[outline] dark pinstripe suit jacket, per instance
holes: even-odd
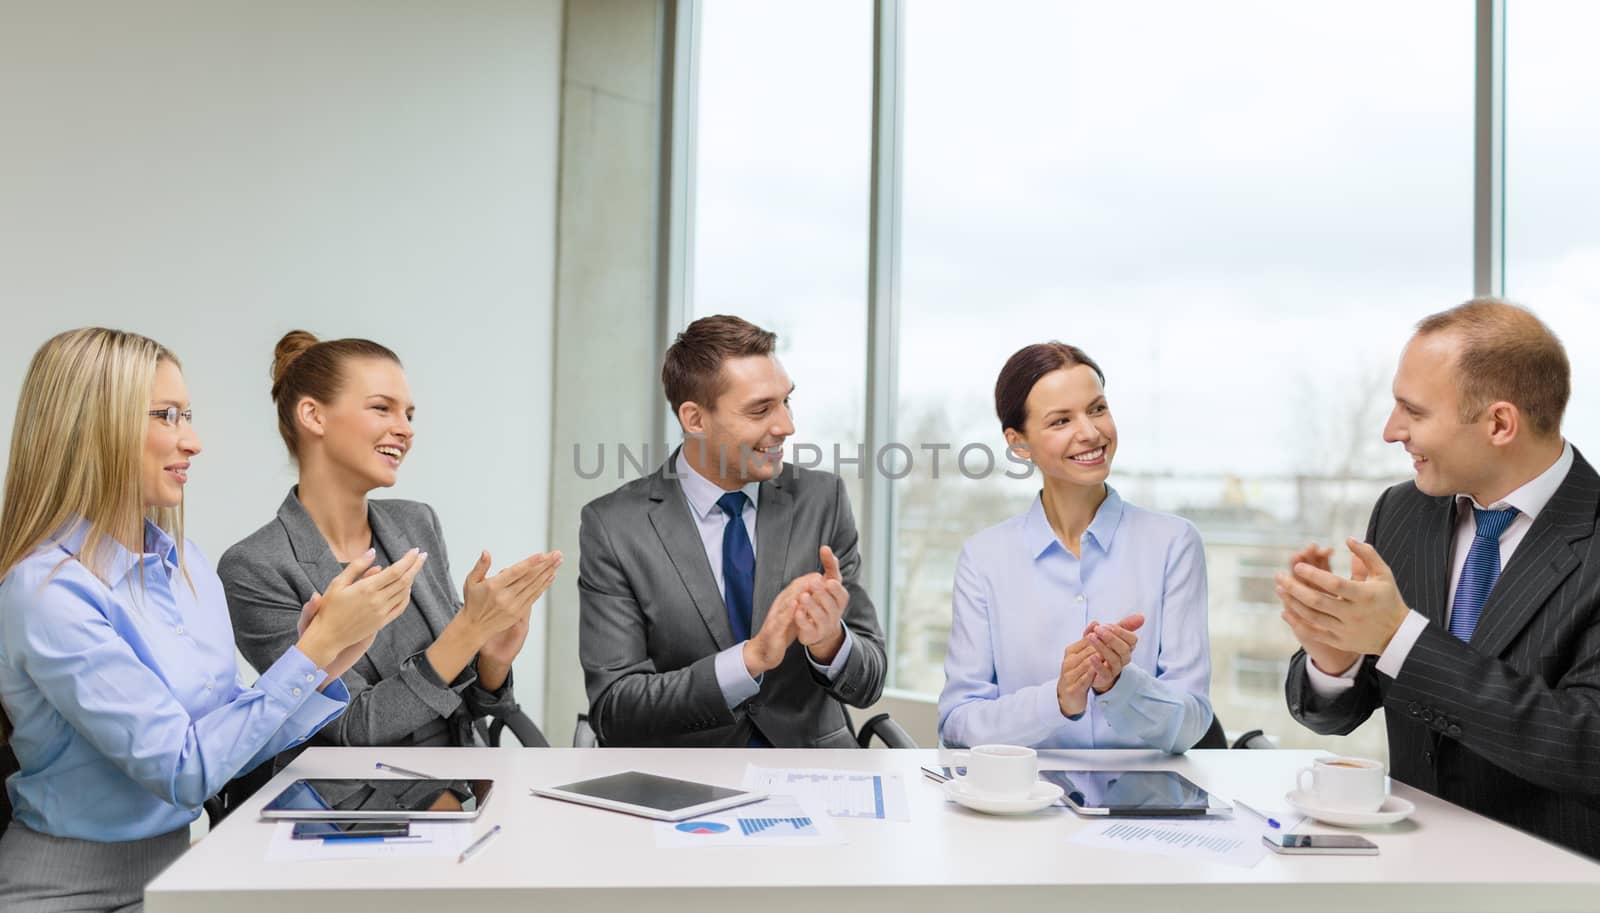
[[[1572,469],[1511,556],[1488,599],[1470,644],[1450,635],[1445,623],[1455,517],[1455,499],[1423,495],[1411,481],[1387,489],[1372,512],[1367,538],[1392,569],[1405,602],[1431,621],[1394,680],[1375,670],[1376,657],[1365,657],[1354,687],[1332,701],[1319,699],[1308,682],[1304,650],[1293,656],[1286,687],[1290,712],[1307,727],[1321,734],[1348,734],[1380,707],[1385,707],[1392,776],[1431,794],[1600,859],[1600,539],[1594,535],[1600,507],[1600,475],[1576,452]]]

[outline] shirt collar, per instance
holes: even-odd
[[[1484,509],[1501,509],[1512,507],[1531,521],[1542,511],[1565,480],[1574,462],[1574,453],[1570,443],[1565,443],[1561,454],[1551,467],[1491,505],[1480,505],[1468,494],[1455,495],[1459,514],[1466,515],[1469,508]]]
[[[720,511],[717,502],[727,491],[706,478],[691,465],[680,447],[675,460],[675,468],[681,487],[690,506],[697,518],[705,519]],[[748,497],[752,506],[759,506],[760,481],[747,483],[741,489]]]
[[[1109,483],[1106,487],[1106,497],[1098,509],[1085,534],[1091,540],[1104,552],[1109,552],[1124,511],[1124,502]],[[1036,559],[1040,557],[1053,545],[1059,545],[1059,541],[1050,525],[1043,506],[1041,493],[1034,500],[1024,520],[1024,538],[1030,554]]]
[[[108,535],[103,537],[101,554],[107,574],[107,583],[114,587],[143,561],[143,554],[133,553],[114,537]],[[175,540],[164,530],[146,518],[143,530],[143,553],[155,555],[170,566],[177,566],[177,546]],[[90,522],[80,517],[68,523],[62,532],[51,538],[67,553],[76,556],[81,552],[90,529]]]

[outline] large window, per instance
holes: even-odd
[[[907,17],[900,432],[921,441],[1003,443],[992,404],[994,378],[1009,353],[1025,344],[1057,338],[1085,348],[1104,368],[1121,444],[1112,482],[1132,503],[1190,518],[1205,539],[1209,572],[1214,704],[1229,729],[1264,728],[1291,744],[1314,738],[1286,715],[1281,681],[1294,641],[1278,615],[1271,579],[1295,547],[1362,534],[1376,492],[1407,473],[1407,463],[1379,440],[1394,362],[1411,321],[1471,296],[1472,52],[1471,10],[1455,2],[1321,6],[1277,3],[1125,4],[990,3],[979,17],[961,0],[917,0]],[[960,485],[919,473],[900,485],[896,550],[897,681],[918,691],[940,689],[955,555],[963,538],[1026,509],[1040,484],[997,476]],[[1365,732],[1363,750],[1382,752],[1381,723]]]
[[[1505,51],[1506,248],[1505,285],[1511,299],[1534,308],[1564,340],[1573,358],[1574,395],[1566,417],[1567,436],[1581,446],[1600,447],[1600,362],[1580,356],[1600,319],[1600,210],[1600,181],[1595,174],[1595,161],[1600,159],[1600,57],[1593,52],[1594,36],[1600,33],[1600,5],[1582,0],[1511,0],[1506,8]]]
[[[817,445],[831,469],[835,445],[849,459],[862,447],[866,358],[867,204],[869,189],[873,25],[871,5],[849,0],[816,0],[800,8],[777,0],[709,0],[701,4],[697,149],[691,315],[737,314],[779,334],[779,358],[798,387],[792,400],[797,441]],[[846,471],[854,504],[861,504],[861,474]]]
[[[964,539],[1027,508],[1040,482],[1007,478],[991,389],[1004,358],[1024,344],[1058,338],[1086,348],[1104,367],[1122,442],[1112,481],[1129,501],[1194,521],[1207,543],[1214,703],[1229,730],[1265,729],[1287,746],[1328,745],[1288,718],[1281,684],[1294,641],[1279,616],[1271,578],[1300,545],[1362,535],[1377,493],[1411,473],[1399,449],[1381,442],[1394,364],[1414,322],[1473,295],[1474,267],[1503,258],[1508,293],[1545,317],[1573,348],[1578,391],[1568,425],[1581,438],[1600,377],[1577,350],[1600,305],[1600,235],[1588,215],[1600,205],[1589,162],[1600,145],[1600,67],[1582,39],[1600,28],[1600,13],[1590,3],[1507,0],[1504,27],[1505,177],[1505,250],[1475,240],[1474,211],[1491,169],[1475,156],[1478,73],[1501,75],[1476,39],[1477,13],[1495,5],[1445,0],[1316,4],[1237,0],[1100,4],[1029,0],[909,0],[873,76],[873,3],[780,4],[703,0],[692,312],[731,310],[773,323],[792,340],[785,355],[799,384],[800,438],[852,444],[868,436],[862,395],[870,366],[896,364],[897,397],[873,432],[913,453],[909,476],[893,482],[890,531],[865,547],[889,565],[890,591],[878,594],[892,635],[891,686],[932,696],[941,688],[955,558]],[[878,147],[899,181],[898,248],[868,236],[873,97],[898,66],[900,92],[880,115],[904,124],[898,143]],[[901,278],[892,301],[900,335],[866,350],[869,261]],[[1381,713],[1341,749],[1384,754]]]

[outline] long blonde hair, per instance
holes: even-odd
[[[172,352],[149,338],[129,332],[95,327],[67,331],[48,340],[33,356],[23,382],[16,412],[0,514],[0,578],[7,574],[30,553],[80,519],[89,526],[76,560],[103,581],[109,575],[103,544],[108,536],[122,542],[131,534],[142,536],[142,520],[149,519],[169,534],[178,545],[179,566],[187,579],[182,548],[182,507],[145,509],[140,480],[150,398],[157,366],[163,360],[179,365]],[[0,712],[0,744],[10,736],[10,722]]]

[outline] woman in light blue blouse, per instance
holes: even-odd
[[[948,746],[1007,743],[1046,748],[1155,748],[1176,753],[1192,748],[1211,724],[1206,572],[1201,537],[1188,521],[1129,505],[1106,481],[1117,446],[1117,433],[1105,395],[1103,372],[1079,348],[1052,342],[1025,347],[1008,360],[995,386],[996,410],[1010,450],[1040,470],[1044,487],[1027,512],[968,539],[957,562],[945,685],[939,701],[940,740]]]
[[[409,600],[410,582],[426,557],[414,554],[379,572],[368,557],[303,609],[299,643],[249,687],[238,682],[232,630],[220,581],[201,553],[181,532],[183,493],[191,460],[201,450],[178,360],[153,340],[119,331],[89,327],[60,334],[41,347],[28,367],[16,412],[0,525],[0,738],[8,738],[21,766],[5,783],[15,816],[0,839],[0,908],[10,913],[71,910],[139,910],[144,884],[188,847],[189,826],[205,801],[233,777],[305,738],[342,711],[349,697],[338,677]]]

